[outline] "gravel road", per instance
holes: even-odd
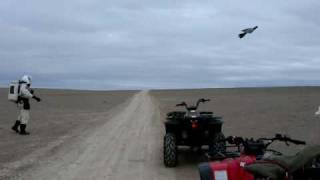
[[[65,143],[63,137],[48,146],[38,150],[23,159],[20,163],[34,161],[31,167],[12,176],[8,179],[31,179],[36,180],[47,179],[80,180],[101,179],[122,180],[127,179],[148,180],[152,179],[156,180],[187,179],[198,179],[198,176],[196,167],[197,163],[187,159],[184,165],[177,168],[165,168],[162,159],[162,149],[164,128],[160,116],[160,110],[156,100],[151,97],[148,91],[141,91],[135,95],[117,111],[113,117],[102,124],[93,131],[88,128],[88,132],[83,132],[88,136],[80,136],[69,139]],[[36,154],[49,151],[53,154],[46,153],[46,157],[39,158]],[[54,150],[51,149],[58,144],[60,145]]]

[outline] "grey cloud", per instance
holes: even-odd
[[[316,1],[303,2],[296,0],[288,2],[284,1],[244,1],[240,4],[233,1],[152,1],[146,0],[137,2],[133,1],[72,0],[68,1],[45,1],[41,0],[23,1],[2,0],[0,4],[0,85],[4,85],[25,73],[33,75],[34,85],[40,87],[87,89],[123,89],[156,88],[179,88],[261,86],[311,85],[319,85],[320,39],[316,38],[320,32],[320,24],[318,20],[316,10],[320,3]],[[254,33],[241,40],[236,37],[241,29],[258,24],[258,30]]]

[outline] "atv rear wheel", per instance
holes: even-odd
[[[224,134],[221,132],[217,133],[216,133],[212,142],[209,147],[209,153],[212,154],[216,154],[220,152],[223,153],[226,151],[226,142],[222,140],[226,139],[225,138]]]
[[[175,167],[177,165],[178,157],[177,151],[176,138],[174,134],[170,133],[169,133],[164,136],[164,148],[163,146],[164,154],[164,162],[165,166],[170,167]]]

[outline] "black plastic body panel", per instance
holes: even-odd
[[[181,111],[175,111],[167,114],[167,119],[165,123],[166,133],[172,133],[176,135],[177,145],[193,146],[197,146],[208,145],[213,139],[215,134],[221,132],[223,122],[221,117],[215,117],[212,112],[199,112],[200,116],[194,118],[185,116],[186,113]],[[196,127],[195,127],[191,124],[196,124]]]

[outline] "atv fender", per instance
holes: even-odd
[[[177,121],[167,121],[165,124],[166,133],[174,133],[174,134],[179,130],[179,126],[181,124]]]

